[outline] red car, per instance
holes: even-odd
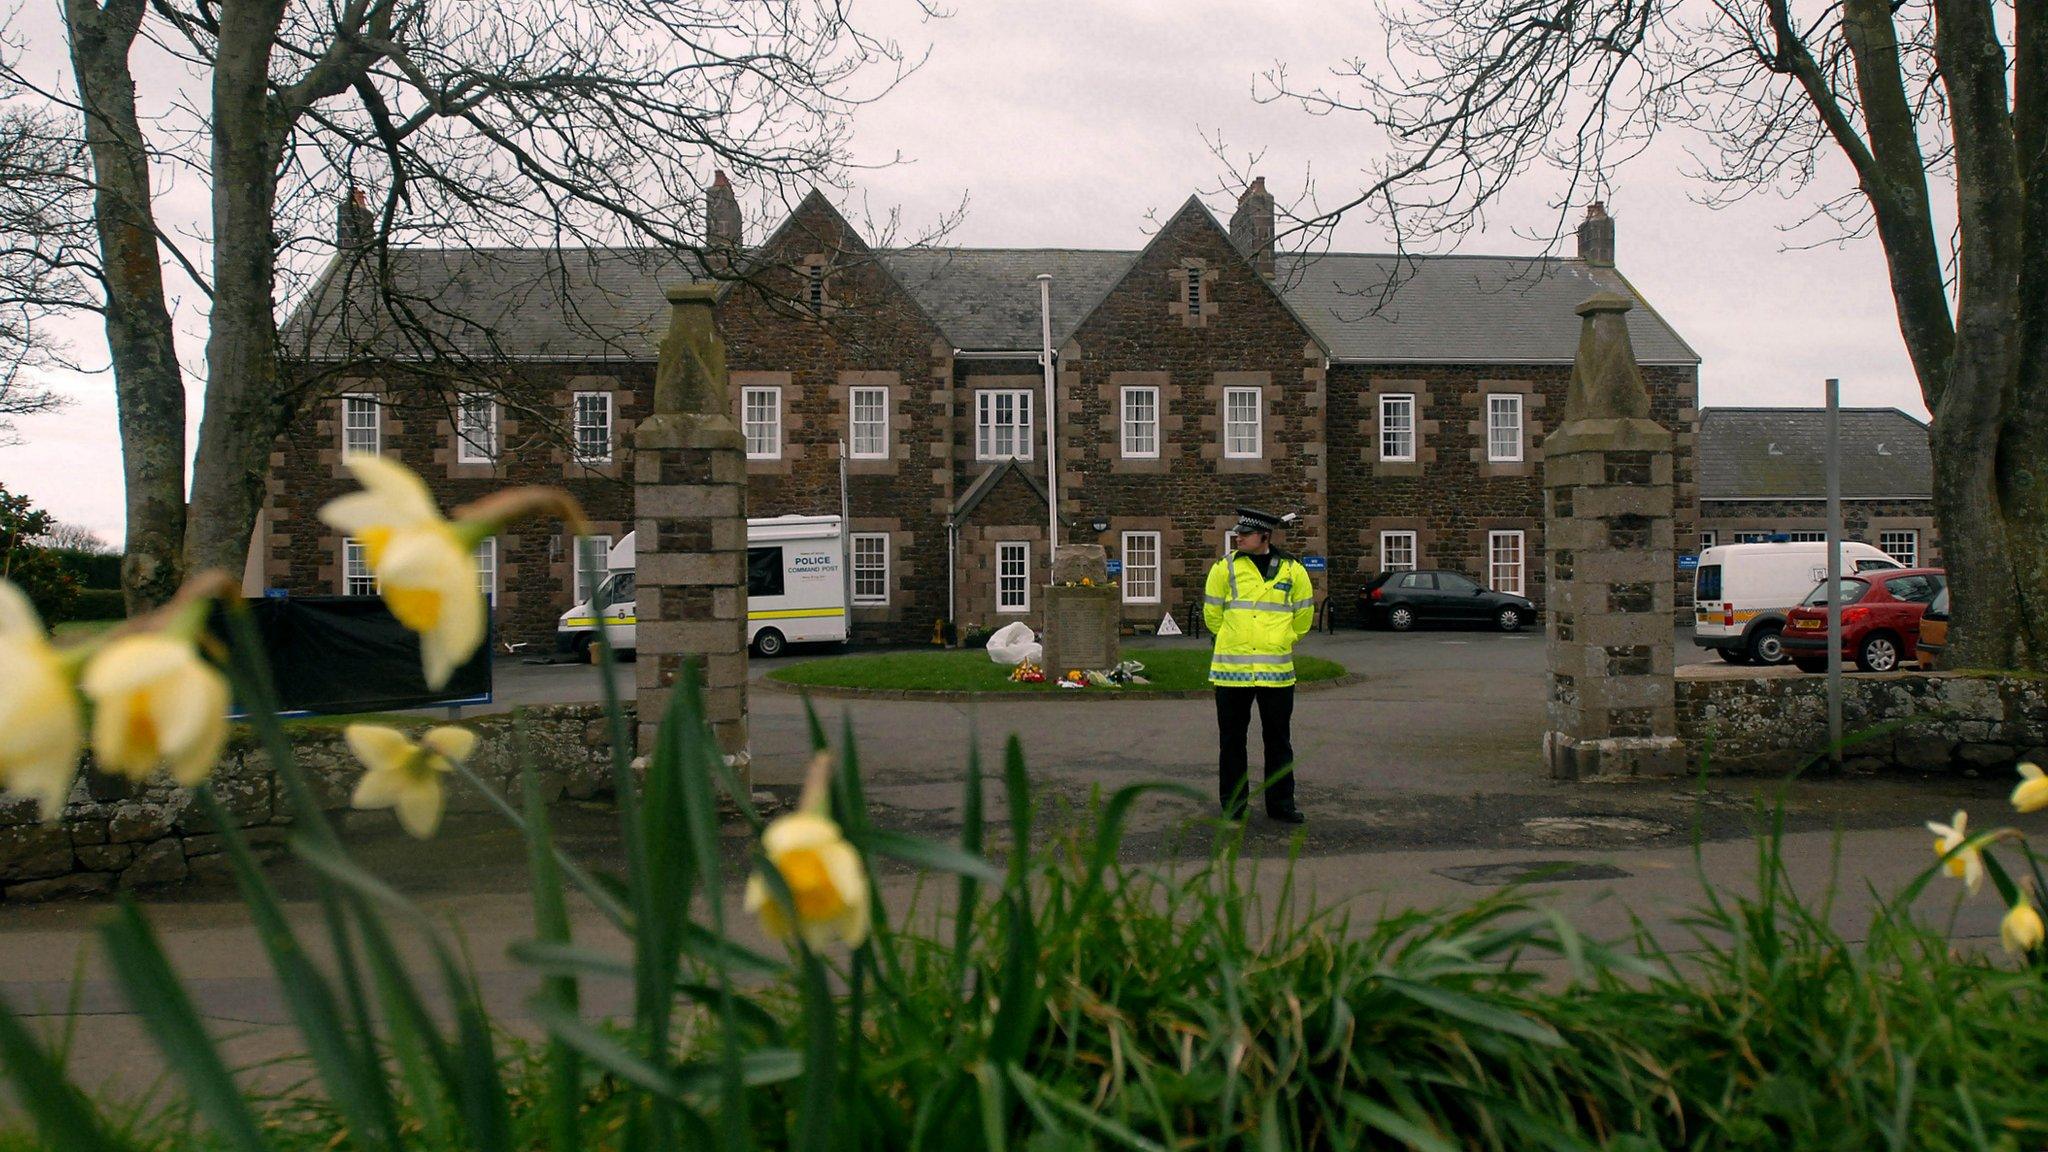
[[[1842,578],[1842,657],[1867,673],[1896,671],[1903,662],[1917,659],[1916,646],[1922,615],[1945,587],[1945,569],[1922,568],[1871,572]],[[1827,667],[1827,611],[1829,587],[1824,582],[1799,606],[1790,610],[1781,638],[1786,655],[1803,672],[1824,672]]]

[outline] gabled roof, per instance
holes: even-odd
[[[1700,358],[1617,271],[1559,258],[1324,253],[1279,255],[1273,289],[1335,361],[1361,363],[1570,363],[1580,334],[1576,305],[1598,291],[1619,291],[1639,301],[1627,319],[1636,356],[1644,364],[1696,365]],[[393,289],[436,337],[461,354],[536,359],[652,359],[666,319],[665,287],[702,278],[694,256],[624,248],[584,249],[400,249],[390,252]],[[1143,250],[979,248],[874,249],[872,255],[954,347],[972,351],[1034,351],[1040,343],[1038,274],[1052,274],[1054,340],[1063,343],[1140,259]],[[286,355],[315,361],[417,355],[378,306],[364,269],[338,259],[284,325]],[[767,249],[792,226],[802,203],[754,253]],[[1189,199],[1214,228],[1223,229],[1198,199]]]
[[[1450,255],[1400,256],[1383,254],[1327,253],[1318,255],[1282,254],[1277,258],[1277,279],[1285,296],[1331,350],[1333,360],[1357,362],[1504,363],[1569,363],[1574,357],[1582,323],[1574,308],[1597,291],[1619,291],[1639,303],[1626,315],[1632,346],[1639,363],[1693,365],[1701,358],[1613,269],[1596,269],[1577,259]]]
[[[1819,408],[1711,408],[1700,411],[1697,449],[1700,500],[1825,499],[1826,413]],[[1848,408],[1841,410],[1841,491],[1844,499],[1931,498],[1932,468],[1928,426],[1894,408]]]
[[[1047,500],[1047,490],[1044,482],[1035,477],[1031,470],[1020,467],[1014,459],[1005,459],[984,472],[964,489],[955,501],[951,519],[956,523],[965,521],[984,500],[995,491],[1005,477],[1014,473],[1026,483],[1042,501]]]

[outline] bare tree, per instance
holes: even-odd
[[[130,570],[123,577],[132,602],[162,599],[186,567],[242,568],[273,443],[316,382],[284,378],[276,316],[280,300],[305,286],[334,247],[331,212],[355,188],[375,193],[343,221],[351,242],[337,256],[400,325],[382,336],[430,353],[464,322],[434,314],[432,290],[397,283],[387,252],[397,244],[633,245],[706,266],[702,183],[716,167],[772,192],[840,178],[853,108],[886,92],[915,63],[894,43],[855,25],[839,0],[515,0],[343,0],[326,6],[271,0],[62,0],[71,40],[70,90],[43,92],[82,114],[92,165],[109,346],[119,391],[127,468]],[[206,295],[205,402],[187,512],[183,498],[183,393],[164,281],[167,257]],[[151,172],[172,167],[205,179],[212,200],[205,261],[159,224],[149,195]],[[139,50],[170,51],[210,84],[204,98],[141,115],[133,66]],[[484,360],[491,350],[462,345],[463,355]]]
[[[2037,0],[1866,0],[1797,4],[1789,0],[1381,0],[1388,40],[1383,60],[1349,60],[1325,84],[1298,84],[1283,68],[1267,74],[1270,98],[1294,98],[1315,113],[1357,113],[1386,134],[1388,153],[1343,203],[1298,212],[1291,227],[1314,237],[1348,213],[1365,213],[1391,226],[1404,244],[1468,230],[1512,182],[1538,174],[1552,182],[1560,214],[1550,235],[1562,236],[1567,205],[1599,194],[1614,170],[1666,131],[1695,133],[1701,198],[1720,204],[1763,190],[1806,193],[1811,210],[1800,222],[1838,239],[1875,235],[1885,251],[1901,331],[1933,422],[1935,508],[1954,589],[1956,658],[1981,667],[2048,668],[2048,326],[2048,7]],[[1953,197],[1954,237],[1942,234],[1933,188]]]
[[[96,555],[112,555],[118,550],[93,531],[81,525],[60,521],[56,521],[34,541],[41,546]]]
[[[0,82],[0,446],[19,441],[9,417],[50,412],[66,404],[66,398],[34,380],[27,370],[64,365],[63,346],[52,335],[47,322],[56,313],[92,306],[90,229],[84,155],[71,124],[46,108],[22,105],[8,86]]]

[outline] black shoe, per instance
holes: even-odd
[[[1223,822],[1242,825],[1248,820],[1248,811],[1243,808],[1236,809],[1224,809],[1221,818]]]
[[[1295,825],[1305,824],[1305,816],[1297,807],[1281,811],[1268,811],[1268,817],[1277,822]]]

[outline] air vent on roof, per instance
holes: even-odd
[[[1784,455],[1784,451],[1774,442],[1767,444],[1767,454],[1773,456],[1779,456]]]
[[[1888,456],[1893,454],[1888,449],[1885,443],[1879,441],[1875,448],[1876,454],[1880,456]]]

